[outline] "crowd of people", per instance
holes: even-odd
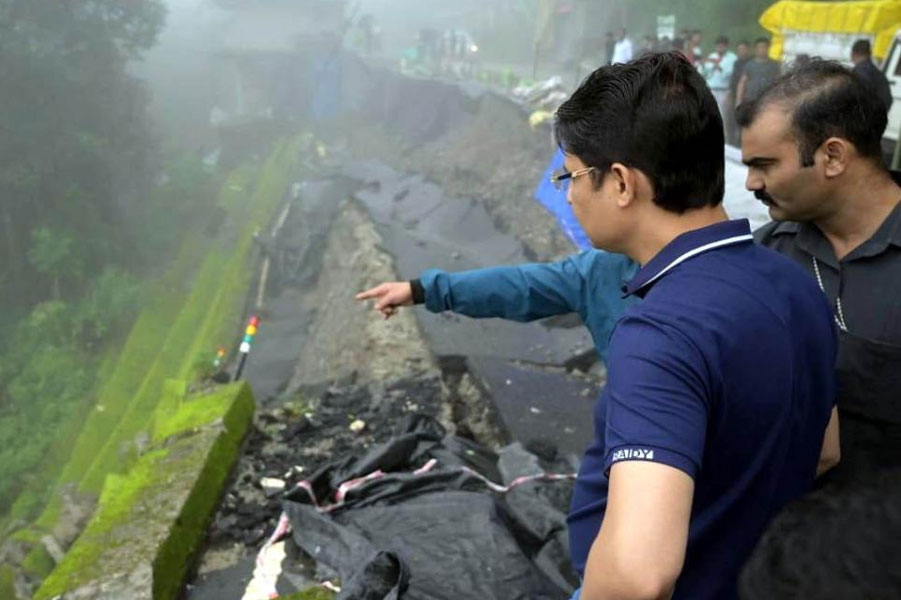
[[[736,120],[736,110],[741,104],[755,100],[783,71],[783,65],[770,57],[770,38],[759,37],[752,43],[743,39],[733,45],[729,37],[720,34],[714,41],[713,51],[707,54],[703,52],[704,33],[700,30],[682,29],[675,38],[646,35],[636,51],[625,27],[615,33],[607,32],[605,40],[606,64],[626,63],[634,58],[657,52],[674,51],[681,53],[703,75],[717,102],[725,129],[726,143],[738,146],[740,132]],[[893,101],[889,82],[885,75],[874,63],[870,41],[862,38],[854,44],[849,57],[854,65],[853,72],[864,80],[888,110]],[[807,64],[811,57],[801,53],[790,66]]]

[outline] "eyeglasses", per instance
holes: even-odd
[[[550,180],[556,189],[562,191],[567,180],[571,180],[596,170],[596,167],[585,167],[587,168],[577,170],[572,172],[569,172],[564,169],[560,169],[554,172],[551,177]]]

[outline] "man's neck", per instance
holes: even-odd
[[[873,236],[901,199],[901,188],[887,172],[874,173],[868,170],[850,182],[839,198],[837,209],[829,215],[814,222],[831,244],[837,259],[841,260],[856,248]],[[860,190],[870,190],[865,193]]]
[[[692,210],[680,215],[656,209],[654,218],[647,219],[646,224],[633,238],[636,242],[623,252],[641,265],[645,265],[665,247],[682,234],[728,220],[728,217],[723,207],[720,205],[715,207],[708,207]]]

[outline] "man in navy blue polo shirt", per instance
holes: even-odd
[[[772,515],[808,489],[814,478],[834,400],[835,333],[831,311],[812,278],[789,259],[754,244],[747,221],[728,221],[723,208],[723,128],[714,98],[695,69],[677,54],[660,54],[596,70],[558,111],[554,130],[566,155],[565,170],[556,180],[569,182],[569,202],[595,246],[623,254],[642,266],[639,270],[592,252],[552,265],[498,268],[453,275],[431,270],[415,282],[384,284],[357,297],[378,299],[376,306],[387,318],[403,305],[421,301],[431,310],[455,310],[464,314],[529,319],[574,309],[581,314],[598,344],[611,327],[603,315],[612,299],[594,293],[616,278],[629,278],[625,295],[644,299],[629,306],[613,330],[607,358],[608,383],[594,413],[596,438],[584,457],[576,484],[569,521],[572,560],[583,577],[583,600],[618,598],[735,598],[737,574]]]

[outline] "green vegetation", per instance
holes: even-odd
[[[218,346],[231,347],[237,338],[253,271],[254,233],[269,224],[295,174],[303,138],[278,143],[267,161],[259,169],[240,168],[227,178],[210,217],[217,225],[206,229],[206,235],[186,235],[169,269],[153,284],[143,284],[143,306],[127,336],[119,333],[119,348],[98,322],[86,317],[76,334],[105,336],[103,358],[94,358],[80,388],[59,387],[71,395],[70,405],[85,417],[60,423],[60,418],[47,418],[48,429],[56,425],[61,433],[41,458],[38,452],[31,462],[34,473],[13,506],[4,527],[15,520],[34,521],[11,535],[31,552],[22,569],[40,580],[52,566],[39,539],[55,528],[63,514],[66,492],[76,490],[81,501],[99,497],[104,519],[91,525],[94,537],[82,535],[74,548],[80,548],[55,581],[69,581],[67,571],[83,573],[78,557],[94,556],[109,540],[91,545],[127,504],[148,490],[142,482],[157,461],[169,461],[167,452],[180,445],[180,439],[222,417],[221,402],[204,398],[185,400],[189,385],[203,380]],[[155,569],[172,573],[196,547],[184,540],[200,539],[240,439],[224,438],[207,451],[215,457],[202,472],[199,490],[187,503],[176,541],[167,541]],[[27,323],[58,336],[72,335],[71,321],[60,326],[56,307],[51,304]],[[27,432],[8,430],[10,463],[0,463],[11,474],[24,465],[15,449],[16,440],[27,442]],[[93,293],[84,315],[98,315],[99,299],[108,298],[107,304],[119,305],[119,293]],[[76,366],[72,366],[57,379],[72,385]],[[22,337],[41,349],[41,340],[23,329]],[[15,420],[0,421],[0,433]],[[120,324],[109,323],[119,332],[124,328]],[[144,466],[130,471],[135,462]],[[29,359],[42,355],[36,350]]]
[[[5,126],[0,149],[0,236],[5,257],[0,266],[0,305],[6,313],[26,314],[36,302],[76,298],[91,284],[92,275],[110,264],[127,265],[126,257],[133,257],[134,241],[144,226],[131,218],[130,209],[143,201],[154,170],[148,158],[152,144],[145,112],[146,97],[138,82],[127,75],[126,64],[154,45],[166,15],[162,0],[122,4],[115,0],[73,0],[62,3],[7,0],[0,2],[0,69],[5,75],[0,94],[0,120]]]
[[[168,268],[186,235],[202,228],[216,202],[220,181],[197,157],[172,153],[157,159],[146,115],[146,91],[126,71],[127,64],[153,46],[166,16],[163,0],[124,4],[113,0],[74,0],[63,3],[0,1],[0,66],[6,77],[0,92],[0,121],[7,124],[0,145],[0,281],[0,308],[7,320],[0,336],[0,525],[30,517],[37,511],[98,397],[109,392],[108,375],[116,370],[114,360],[145,300],[160,295],[159,274],[175,270]],[[167,285],[184,286],[197,267],[193,263]],[[149,340],[148,347],[158,352],[160,343]],[[132,395],[135,386],[119,379]],[[204,245],[200,243],[197,257],[203,258]]]
[[[110,574],[127,573],[149,563],[153,566],[153,597],[159,599],[176,598],[192,557],[200,544],[252,418],[254,401],[248,385],[240,383],[216,389],[212,393],[187,399],[168,419],[161,421],[161,427],[169,436],[157,435],[161,443],[142,457],[126,475],[112,475],[107,478],[94,518],[61,563],[45,581],[35,598],[49,598]]]
[[[42,545],[38,544],[33,547],[22,563],[22,567],[25,572],[37,578],[43,578],[50,574],[55,566],[53,559]]]
[[[4,564],[0,564],[0,598],[11,599],[16,599],[15,586],[15,571],[8,565]]]
[[[64,463],[75,465],[91,460],[100,449],[89,443],[74,443],[85,422],[91,423],[81,438],[108,430],[118,422],[124,409],[120,398],[133,396],[160,350],[168,330],[184,301],[186,283],[190,282],[210,243],[196,234],[187,238],[189,219],[180,227],[169,227],[185,239],[177,257],[161,280],[142,280],[119,267],[108,267],[95,277],[79,298],[42,301],[6,335],[0,335],[0,516],[9,513],[9,519],[28,519],[39,509],[49,483],[58,476]],[[203,196],[216,177],[208,172],[200,180],[193,171],[190,179],[181,180],[176,175],[155,191],[151,202],[163,202],[162,207],[185,198],[174,198],[189,188],[195,190],[195,206],[210,214],[217,201],[216,194]],[[249,179],[250,173],[245,169],[231,178],[221,200],[231,202],[242,181]],[[76,482],[84,474],[70,467],[63,480]],[[73,461],[69,455],[74,445],[83,453]],[[140,306],[146,307],[134,321]]]
[[[222,223],[216,239],[207,241],[198,236],[187,237],[175,262],[146,304],[120,353],[116,366],[99,391],[96,405],[90,414],[59,478],[49,505],[36,523],[43,528],[51,528],[58,518],[61,505],[60,489],[67,484],[77,483],[80,492],[99,494],[106,474],[123,470],[138,457],[135,441],[141,432],[149,432],[165,381],[170,378],[191,379],[197,366],[197,354],[203,352],[211,356],[219,345],[229,346],[239,330],[242,309],[250,277],[254,232],[268,223],[293,175],[299,148],[299,141],[280,143],[253,183],[254,172],[247,168],[236,171],[226,181],[217,208],[223,211]],[[198,264],[200,270],[192,276],[192,267]],[[250,201],[246,200],[249,189],[254,191]],[[188,290],[183,282],[193,281]]]

